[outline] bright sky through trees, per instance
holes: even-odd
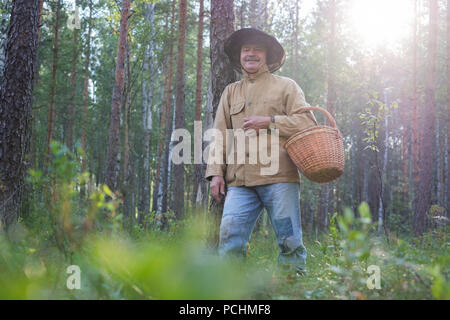
[[[409,0],[353,0],[350,7],[350,13],[351,19],[350,24],[356,33],[369,47],[380,46],[393,46],[412,32],[411,29],[413,9],[413,1]]]

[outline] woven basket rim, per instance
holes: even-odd
[[[308,128],[298,132],[293,135],[285,142],[284,147],[286,149],[292,144],[296,141],[298,140],[298,136],[303,135],[301,136],[306,136],[311,134],[318,133],[317,131],[321,132],[338,133],[341,138],[342,136],[338,128],[334,128],[329,126],[314,126],[309,128]]]

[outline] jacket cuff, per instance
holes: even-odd
[[[224,173],[222,169],[220,167],[212,168],[208,167],[206,171],[205,176],[206,180],[211,181],[214,176],[219,176],[224,177]]]

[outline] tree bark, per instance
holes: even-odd
[[[203,25],[204,5],[204,1],[200,0],[199,17],[198,25],[197,44],[197,67],[196,90],[196,104],[195,121],[201,122],[202,100],[202,60],[203,38]],[[202,164],[195,163],[195,179],[193,189],[193,203],[197,205],[201,205],[201,201],[197,202],[197,199],[201,200],[202,196],[201,195],[206,193],[206,188],[201,189],[201,187],[199,191],[199,186],[204,188],[204,184],[201,184],[202,176]],[[200,141],[195,141],[194,145],[202,146],[202,140],[200,136]],[[202,147],[200,150],[194,150],[194,152],[198,152],[202,153],[203,149]]]
[[[336,94],[335,85],[335,60],[336,24],[336,0],[329,0],[328,17],[330,25],[330,31],[328,41],[328,75],[327,84],[328,88],[327,93],[327,110],[334,118],[335,114]],[[319,231],[324,231],[327,227],[328,213],[332,196],[330,188],[331,184],[323,184],[321,187],[320,197],[319,220]]]
[[[85,56],[85,68],[84,72],[83,95],[83,106],[81,126],[81,148],[85,154],[83,156],[81,160],[81,168],[82,172],[86,172],[86,164],[87,160],[86,153],[86,136],[87,118],[88,98],[89,100],[88,92],[89,76],[89,72],[91,49],[91,43],[92,21],[92,13],[93,9],[92,0],[89,0],[89,16],[87,40],[86,39],[87,45]],[[81,188],[81,197],[83,198],[85,190],[84,184]],[[98,180],[101,174],[97,173],[97,178]]]
[[[71,92],[69,108],[68,112],[67,125],[67,131],[66,144],[69,150],[73,151],[73,129],[74,125],[75,107],[76,84],[77,70],[78,46],[78,29],[74,29],[73,39],[74,47],[74,52],[72,60],[72,66],[70,84],[71,82]]]
[[[170,166],[169,160],[170,148],[169,149],[172,132],[172,114],[171,110],[172,100],[172,92],[173,70],[173,46],[175,30],[175,10],[176,0],[172,0],[172,16],[170,37],[169,46],[169,61],[168,80],[166,101],[165,144],[164,156],[162,164],[162,170],[161,187],[159,193],[162,195],[157,197],[162,199],[158,204],[157,216],[162,223],[162,218],[161,214],[167,212],[168,208],[168,200],[169,180],[168,178]]]
[[[105,182],[111,190],[116,191],[119,186],[120,160],[119,145],[120,147],[120,127],[121,105],[124,87],[124,70],[126,46],[128,33],[128,22],[130,7],[130,0],[123,0],[121,14],[120,31],[118,49],[116,61],[115,84],[113,90],[111,111],[108,144],[106,161]]]
[[[180,0],[179,2],[178,41],[177,63],[176,84],[176,95],[175,118],[175,129],[183,129],[185,125],[185,53],[186,31],[187,0]],[[174,210],[177,218],[179,219],[184,216],[184,200],[185,196],[184,183],[184,163],[179,164],[174,164],[173,172],[175,181],[174,186]]]
[[[59,34],[59,27],[60,13],[61,5],[60,0],[57,0],[56,5],[56,12],[54,28],[53,55],[52,70],[52,74],[50,92],[50,104],[48,114],[47,144],[46,153],[47,156],[45,168],[46,172],[48,169],[48,165],[50,160],[51,154],[50,146],[53,139],[54,128],[55,124],[55,102],[57,87],[57,83],[56,76],[58,65],[58,56],[59,46],[58,42]]]
[[[145,49],[144,63],[143,67],[142,96],[143,94],[142,108],[143,138],[144,149],[143,153],[143,182],[141,192],[141,202],[139,207],[139,211],[144,214],[148,214],[150,207],[150,140],[152,129],[152,116],[153,94],[153,81],[148,81],[147,77],[153,78],[154,63],[152,59],[153,55],[153,51],[154,43],[153,45],[154,29],[153,25],[154,9],[154,4],[148,3],[147,5],[145,16],[148,23],[152,31],[150,35],[149,43],[147,45]]]
[[[130,123],[131,92],[131,82],[130,53],[129,45],[127,40],[126,51],[126,87],[123,102],[124,125],[123,166],[122,191],[123,201],[123,209],[124,219],[125,225],[130,226],[132,221],[131,212],[132,212],[130,206],[131,202],[132,190],[130,190],[130,186],[132,189],[132,184],[130,182],[131,178],[130,157],[130,133],[129,129]]]
[[[234,1],[220,0],[211,0],[211,7],[210,32],[210,56],[211,60],[210,77],[210,87],[209,87],[207,111],[204,131],[212,127],[222,93],[226,86],[236,80],[236,76],[228,58],[223,49],[225,40],[234,32],[234,10],[233,12]],[[222,211],[223,207],[219,206],[212,197],[211,207],[211,214],[212,224],[208,241],[211,247],[217,248],[218,243],[220,222],[222,217]],[[207,166],[203,165],[203,177]]]
[[[33,90],[34,64],[35,64],[38,44],[37,39],[39,15],[39,0],[15,0],[12,5],[11,15],[6,47],[5,64],[0,90],[0,189],[0,224],[6,228],[16,221],[20,210],[25,175],[29,165],[26,157],[29,147],[31,135],[32,94]]]
[[[418,118],[417,95],[417,27],[418,19],[417,0],[414,0],[414,10],[413,33],[413,54],[412,87],[412,101],[413,123],[413,141],[412,145],[413,157],[413,170],[415,189],[416,194],[417,192],[417,184],[419,180],[419,135]]]
[[[423,125],[423,137],[421,145],[420,169],[419,174],[419,182],[418,191],[415,196],[417,205],[416,206],[414,216],[414,234],[418,236],[422,235],[426,230],[426,216],[431,204],[431,196],[433,169],[433,153],[434,141],[435,119],[435,101],[436,79],[436,63],[437,31],[438,7],[437,0],[429,0],[430,7],[429,34],[428,54],[426,82],[426,109],[422,112],[424,120]]]

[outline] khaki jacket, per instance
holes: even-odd
[[[205,177],[210,181],[214,175],[225,177],[225,181],[228,186],[253,186],[284,182],[300,182],[299,173],[283,146],[287,139],[297,132],[318,124],[312,112],[297,114],[303,107],[310,106],[306,103],[304,94],[296,82],[288,78],[271,74],[265,64],[255,75],[249,75],[243,69],[244,79],[227,86],[222,94],[213,127],[220,130],[223,136],[223,158],[222,164],[208,162]],[[274,116],[275,122],[272,127],[279,130],[278,157],[274,157],[278,163],[267,164],[267,161],[261,161],[258,153],[257,162],[249,160],[249,146],[254,147],[257,143],[249,137],[245,138],[245,163],[237,160],[237,144],[236,137],[231,136],[227,139],[226,129],[243,129],[244,118],[251,116]],[[271,155],[271,130],[267,129],[268,155]],[[278,169],[272,174],[262,174],[260,169],[270,167]],[[262,137],[261,130],[258,138]],[[234,161],[229,160],[234,156]]]

